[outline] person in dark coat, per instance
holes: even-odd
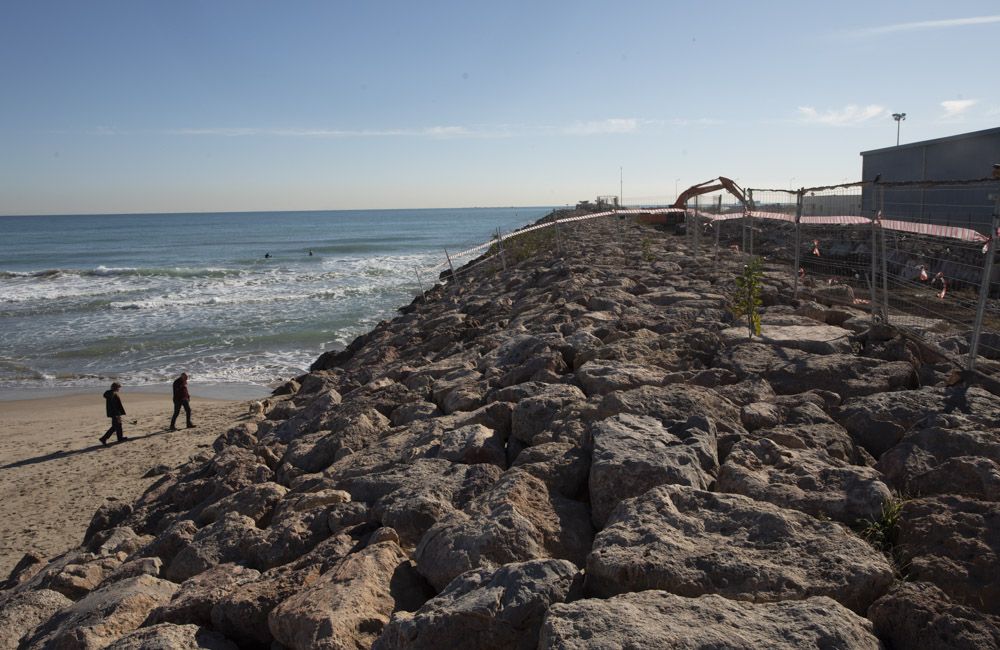
[[[186,373],[182,373],[173,383],[173,398],[174,410],[170,425],[170,431],[176,431],[176,421],[182,406],[185,411],[187,423],[187,428],[192,428],[196,426],[191,419],[190,397],[187,385],[188,377]]]
[[[105,434],[99,438],[101,444],[105,446],[112,433],[116,434],[118,443],[129,439],[123,435],[122,418],[126,413],[119,394],[120,384],[114,381],[111,386],[110,390],[106,391],[103,395],[106,401],[106,413],[112,422],[111,426]]]

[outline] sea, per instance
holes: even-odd
[[[180,372],[187,372],[195,395],[247,398],[263,395],[276,383],[304,372],[323,351],[342,348],[438,280],[428,269],[446,261],[446,250],[453,254],[489,240],[498,228],[505,232],[534,221],[552,210],[548,207],[450,209],[29,216],[0,216],[0,399],[24,398],[57,392],[95,390],[115,380],[129,387],[166,387]]]

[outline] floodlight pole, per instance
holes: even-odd
[[[897,123],[897,139],[896,146],[899,146],[900,140],[900,122],[906,119],[906,113],[893,113],[892,117]]]

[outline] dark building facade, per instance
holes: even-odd
[[[1000,127],[969,133],[861,152],[863,160],[862,181],[873,181],[878,175],[881,182],[908,181],[958,181],[987,178],[993,174],[993,165],[1000,163]],[[993,183],[966,185],[935,185],[930,187],[884,188],[880,197],[871,185],[864,186],[862,200],[863,214],[870,216],[880,207],[886,217],[954,226],[970,227],[985,233],[989,231],[995,201],[988,197],[1000,191],[1000,180]]]

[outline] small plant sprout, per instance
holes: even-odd
[[[733,298],[732,312],[738,318],[746,318],[749,340],[755,335],[759,336],[761,332],[761,320],[759,311],[762,304],[761,296],[762,288],[761,280],[763,275],[762,259],[754,256],[748,264],[744,266],[742,274],[736,278],[737,289]]]

